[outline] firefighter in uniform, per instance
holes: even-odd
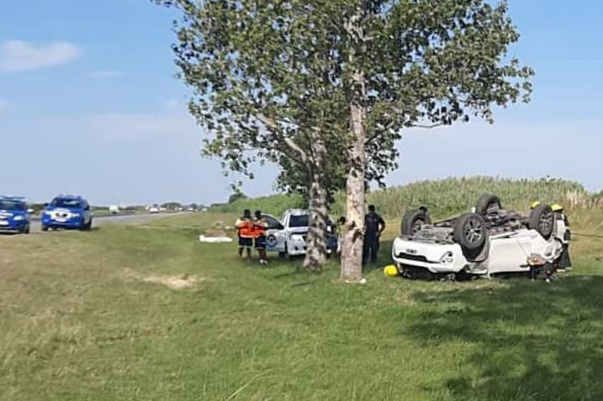
[[[251,249],[253,245],[254,232],[253,229],[254,225],[252,219],[250,209],[245,209],[242,217],[238,218],[235,224],[237,228],[238,232],[238,241],[239,245],[238,254],[239,258],[241,258],[243,254],[243,250],[246,249],[247,259],[251,259]]]

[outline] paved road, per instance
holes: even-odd
[[[163,218],[174,215],[174,214],[161,213],[159,214],[138,214],[124,215],[102,216],[97,216],[93,217],[93,227],[98,227],[107,224],[141,224],[154,219]],[[39,219],[32,219],[31,226],[31,233],[41,233],[41,231]]]

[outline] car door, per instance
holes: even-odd
[[[273,252],[285,252],[285,243],[286,237],[284,227],[282,223],[277,219],[273,216],[269,215],[262,215],[263,219],[268,223],[268,227],[266,233],[266,250]]]

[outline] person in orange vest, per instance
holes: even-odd
[[[266,237],[265,233],[268,225],[266,221],[262,217],[261,210],[256,210],[255,214],[254,227],[255,247],[258,252],[260,260],[260,264],[267,264],[268,262],[266,252]]]
[[[254,230],[254,224],[252,220],[251,213],[249,209],[245,209],[242,217],[238,218],[235,224],[238,230],[238,241],[239,245],[238,254],[239,258],[241,258],[243,254],[243,250],[245,249],[247,254],[247,259],[251,259],[251,247],[253,246]]]

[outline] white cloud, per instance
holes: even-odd
[[[18,72],[62,65],[66,64],[78,58],[82,52],[78,46],[69,42],[53,42],[42,44],[36,44],[29,42],[18,40],[10,40],[3,43],[0,47],[0,72]]]
[[[97,71],[93,71],[88,74],[88,77],[93,78],[109,78],[120,77],[124,75],[124,73],[120,71],[112,70],[99,70]]]

